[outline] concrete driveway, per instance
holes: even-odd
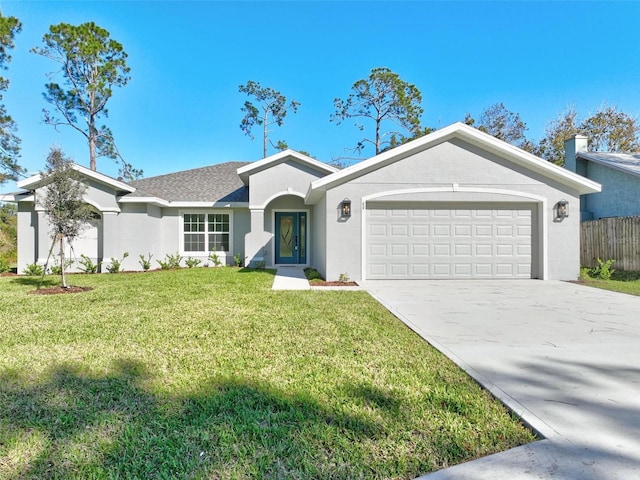
[[[521,281],[365,281],[362,286],[408,326],[454,361],[507,405],[546,439],[425,476],[428,480],[447,479],[623,479],[640,478],[640,298],[564,282],[525,280]]]

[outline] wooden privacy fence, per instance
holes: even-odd
[[[591,268],[596,267],[598,257],[602,260],[615,259],[616,261],[613,265],[614,269],[626,271],[640,271],[640,216],[633,217],[615,217],[583,222],[581,224],[581,266]]]

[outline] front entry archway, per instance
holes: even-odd
[[[307,212],[275,212],[275,264],[307,264]]]

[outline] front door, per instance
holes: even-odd
[[[307,226],[307,216],[306,212],[275,212],[275,264],[307,264],[306,254],[307,250],[306,240]]]

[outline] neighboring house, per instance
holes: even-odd
[[[209,251],[214,251],[228,264],[238,253],[248,265],[313,265],[330,281],[345,273],[352,279],[524,278],[555,279],[575,279],[579,272],[579,220],[576,207],[581,195],[600,191],[600,185],[459,122],[342,170],[289,150],[253,163],[226,163],[124,183],[76,165],[87,185],[86,201],[95,208],[96,218],[76,250],[103,261],[130,252],[122,267],[131,270],[140,269],[137,256],[152,253],[154,261],[174,252],[206,261]],[[39,203],[43,183],[39,175],[18,183],[25,191],[3,197],[18,203],[19,271],[32,262],[44,263],[50,242],[46,217]]]
[[[565,142],[565,168],[601,184],[602,192],[582,196],[580,206],[582,221],[611,217],[640,216],[640,154],[587,152],[588,138],[582,135],[576,135]]]

